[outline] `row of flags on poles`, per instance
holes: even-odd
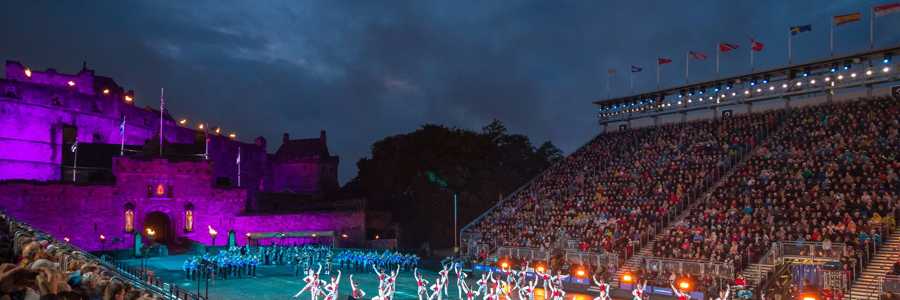
[[[872,7],[872,15],[870,33],[870,47],[872,47],[874,36],[874,18],[900,12],[900,2],[880,5]],[[832,26],[830,44],[831,51],[833,54],[833,37],[834,27],[837,27],[862,20],[862,12],[855,12],[853,13],[833,16],[831,24]],[[812,24],[789,26],[788,55],[788,59],[790,64],[792,55],[791,45],[792,37],[799,34],[812,31]],[[716,69],[717,75],[719,68],[719,55],[722,53],[727,53],[740,48],[740,45],[727,42],[719,42],[716,52]],[[709,56],[703,52],[691,50],[686,54],[685,75],[687,81],[690,60],[706,60]],[[754,53],[763,51],[765,45],[761,42],[753,38],[749,38],[750,54],[750,60],[751,68],[753,68]],[[659,71],[660,67],[672,63],[674,59],[667,57],[657,57],[657,88],[659,85]],[[630,65],[630,72],[632,74],[631,85],[633,89],[633,74],[644,71],[644,67],[639,65]],[[611,77],[616,74],[617,70],[613,68],[609,68],[606,73]],[[607,83],[609,89],[609,80]]]

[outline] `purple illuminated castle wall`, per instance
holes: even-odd
[[[347,234],[350,240],[364,239],[364,214],[360,211],[275,214],[261,214],[252,210],[254,195],[263,192],[283,192],[319,195],[337,189],[337,156],[330,155],[324,130],[319,138],[292,140],[286,134],[282,144],[273,155],[266,152],[266,140],[260,137],[252,143],[244,143],[226,136],[181,126],[166,112],[164,121],[164,143],[178,149],[191,149],[190,159],[163,158],[141,155],[119,157],[118,153],[106,158],[113,181],[100,184],[82,177],[91,170],[79,170],[78,184],[71,183],[72,168],[69,147],[76,139],[81,145],[116,146],[120,143],[120,126],[123,115],[126,121],[125,144],[131,149],[139,149],[155,140],[159,133],[159,110],[152,108],[139,108],[134,105],[136,94],[119,86],[113,79],[96,75],[85,67],[75,75],[60,74],[54,70],[40,71],[31,70],[20,63],[7,61],[5,79],[0,79],[0,207],[11,215],[61,238],[66,237],[77,245],[90,250],[126,248],[132,246],[133,232],[153,228],[168,241],[187,239],[208,244],[211,240],[207,228],[211,226],[221,233],[220,244],[225,241],[228,230],[235,230],[239,237],[249,233],[319,230]],[[208,160],[202,158],[203,150],[208,137]],[[241,168],[241,186],[237,188],[237,167]],[[235,164],[238,148],[241,152],[241,165]],[[220,184],[223,178],[233,184]],[[239,244],[247,241],[238,237]]]

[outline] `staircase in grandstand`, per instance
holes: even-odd
[[[861,273],[857,280],[853,284],[850,293],[852,299],[879,299],[885,277],[891,270],[893,264],[900,259],[900,234],[898,232],[899,227],[894,229],[894,233],[886,240],[880,251],[875,254],[870,262]]]

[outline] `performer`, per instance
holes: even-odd
[[[715,299],[718,300],[725,300],[729,299],[730,290],[730,286],[727,286],[725,292],[724,290],[724,294],[720,289],[719,294],[719,296]]]
[[[440,277],[440,276],[436,279],[435,283],[429,288],[433,291],[432,292],[427,299],[432,300],[440,300],[442,299],[442,295],[441,291],[444,285],[443,281],[447,279],[444,277]]]
[[[361,300],[365,296],[365,292],[361,289],[359,288],[357,283],[353,280],[353,276],[352,274],[349,276],[349,280],[351,288],[351,293],[348,297],[348,300]]]
[[[443,265],[442,269],[439,273],[442,278],[441,283],[442,281],[443,285],[442,289],[444,293],[444,296],[448,296],[448,285],[449,283],[447,279],[449,274],[449,269],[447,265]]]
[[[675,284],[671,284],[671,287],[675,295],[678,299],[679,300],[690,300],[691,296],[688,293],[682,292],[673,285]]]
[[[337,270],[337,277],[332,277],[330,284],[325,284],[323,290],[322,295],[324,296],[324,300],[338,300],[338,291],[339,283],[341,275],[341,270]]]
[[[534,300],[535,287],[537,284],[537,279],[528,282],[524,282],[518,286],[518,290],[519,300]]]
[[[558,286],[555,286],[555,284],[551,284],[549,285],[551,297],[552,300],[564,300],[566,292],[563,289],[562,285]]]
[[[458,299],[462,299],[462,297],[463,291],[461,287],[465,282],[466,279],[468,275],[463,271],[461,269],[458,264],[454,264],[454,272],[456,273],[457,279]]]
[[[429,297],[428,292],[428,286],[429,282],[424,278],[424,276],[418,274],[417,272],[417,268],[415,268],[414,271],[414,277],[416,281],[417,285],[417,293],[419,300]]]
[[[465,281],[462,281],[460,287],[465,295],[466,296],[465,300],[474,300],[478,295],[478,291],[474,291],[470,290]]]
[[[481,279],[475,282],[478,286],[478,293],[487,293],[488,283],[488,278],[492,278],[492,270],[486,274],[482,273],[481,275]]]
[[[600,292],[598,297],[594,298],[594,300],[611,300],[611,297],[609,295],[609,284],[604,282],[603,280],[598,280],[594,274],[592,277],[595,285],[599,288]]]
[[[643,283],[637,283],[636,282],[635,287],[633,291],[632,290],[633,300],[642,300],[644,296],[644,290],[646,287],[647,282],[648,281],[644,280]]]
[[[308,269],[307,272],[308,275],[302,280],[307,283],[302,289],[293,296],[293,298],[298,298],[305,291],[309,290],[311,295],[311,300],[316,300],[320,292],[319,289],[320,282],[319,277],[319,272],[321,272],[322,267],[320,263],[318,270],[314,273],[312,269]]]

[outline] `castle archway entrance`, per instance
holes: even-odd
[[[158,243],[169,244],[174,238],[174,232],[172,229],[172,224],[168,215],[162,212],[154,211],[146,215],[144,223],[144,236]]]

